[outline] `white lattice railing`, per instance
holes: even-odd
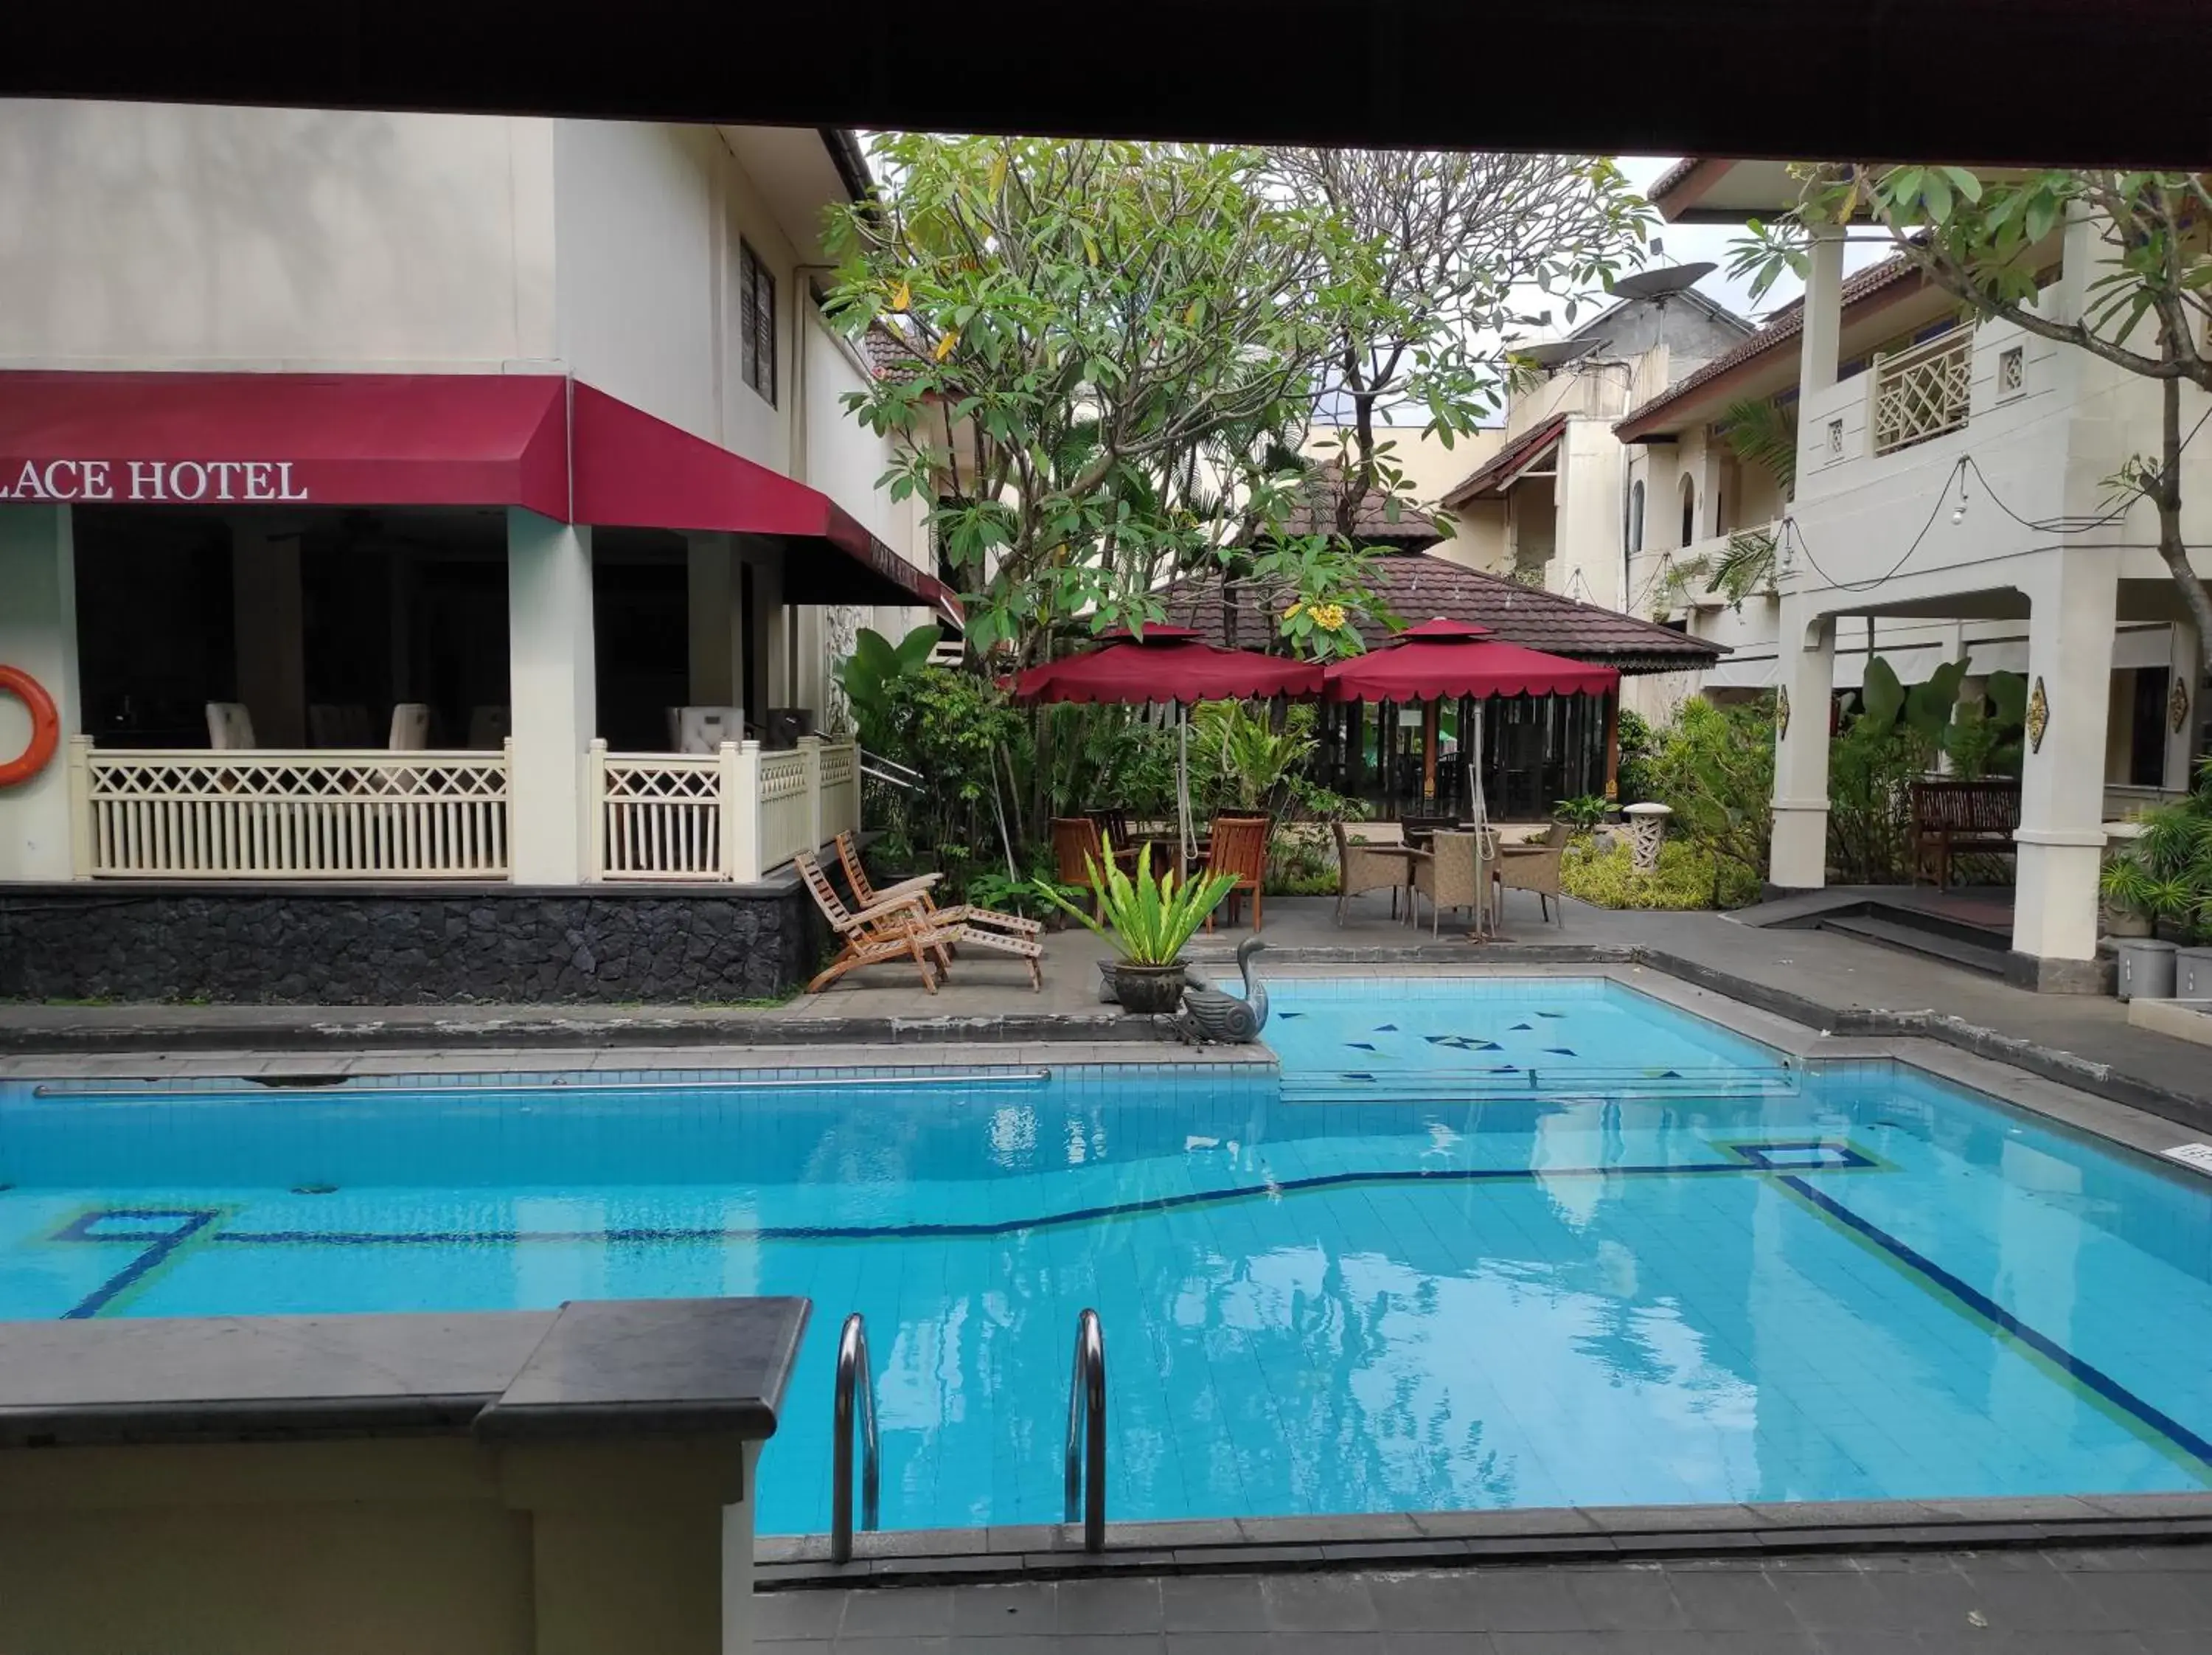
[[[1872,450],[1877,455],[1908,447],[1966,425],[1969,412],[1973,330],[1961,326],[1906,351],[1877,360],[1873,373]]]
[[[793,751],[763,751],[757,742],[724,745],[713,755],[615,754],[595,741],[590,764],[593,802],[593,875],[604,879],[751,881],[859,824],[858,754],[850,743],[826,744],[808,737]]]
[[[501,879],[509,873],[509,757],[503,751],[190,751],[100,749],[81,736],[71,742],[70,761],[75,862],[79,876],[117,879]]]

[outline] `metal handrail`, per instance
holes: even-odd
[[[861,774],[907,792],[915,790],[922,779],[921,772],[862,747],[856,747],[858,766]]]
[[[880,1476],[878,1421],[863,1317],[855,1311],[843,1323],[838,1347],[833,1409],[833,1484],[831,1558],[837,1564],[850,1561],[853,1553],[853,1443],[856,1402],[861,1435],[861,1528],[872,1531],[878,1527]]]
[[[1085,1551],[1097,1555],[1103,1550],[1106,1492],[1106,1371],[1102,1326],[1096,1311],[1086,1308],[1079,1313],[1074,1354],[1065,1460],[1065,1521],[1083,1521]]]

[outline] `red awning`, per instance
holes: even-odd
[[[1330,663],[1326,669],[1327,698],[1334,702],[1386,702],[1403,703],[1472,697],[1607,693],[1617,690],[1620,673],[1613,667],[1570,660],[1487,637],[1484,628],[1441,618],[1413,627],[1374,652]]]
[[[522,507],[560,520],[607,526],[732,532],[768,538],[782,545],[786,602],[927,605],[959,624],[957,599],[940,581],[908,563],[824,495],[581,384],[556,375],[131,373],[0,371],[0,500],[164,505]]]
[[[943,582],[903,559],[825,495],[579,382],[574,388],[574,514],[575,520],[596,525],[741,532],[782,540],[786,548],[782,597],[790,603],[925,604],[959,625],[963,615],[956,597]]]
[[[0,500],[165,505],[519,505],[562,520],[568,517],[566,381],[559,376],[466,374],[104,373],[20,371],[0,373]]]
[[[1320,664],[1215,648],[1198,641],[1191,629],[1150,624],[1140,639],[1127,632],[1109,633],[1100,648],[1029,669],[1018,676],[1013,689],[1018,700],[1119,704],[1191,703],[1206,701],[1318,697],[1323,685]]]

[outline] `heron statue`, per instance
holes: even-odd
[[[1185,1033],[1199,1040],[1225,1044],[1249,1044],[1257,1040],[1268,1019],[1267,989],[1255,977],[1253,961],[1267,945],[1255,936],[1240,944],[1236,957],[1245,989],[1242,999],[1203,983],[1188,974],[1182,998]]]

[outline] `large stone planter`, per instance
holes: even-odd
[[[2176,946],[2171,943],[2151,939],[2126,939],[2117,941],[2118,968],[2117,995],[2119,999],[2169,999],[2174,996]]]
[[[1114,965],[1112,974],[1116,998],[1125,1011],[1138,1014],[1171,1014],[1178,1009],[1186,980],[1184,964],[1180,961],[1167,965],[1139,965],[1121,961]]]

